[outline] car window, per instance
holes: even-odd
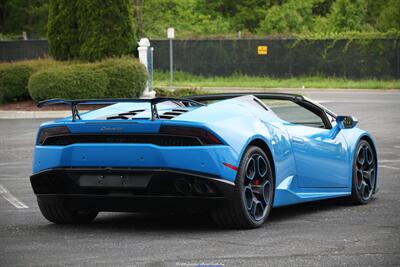
[[[325,128],[325,125],[321,117],[309,110],[291,101],[287,100],[277,100],[263,99],[262,101],[279,117],[284,120],[293,124],[300,124],[312,127]]]

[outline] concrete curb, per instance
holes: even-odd
[[[0,111],[0,119],[27,119],[48,118],[61,118],[66,117],[71,115],[71,111],[65,110],[67,111],[13,111],[9,110],[11,111]]]

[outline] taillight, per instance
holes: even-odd
[[[200,128],[193,127],[179,126],[170,126],[162,125],[160,128],[160,134],[176,135],[179,136],[195,137],[199,139],[203,145],[222,145],[223,143],[215,136],[210,132],[204,129]]]
[[[56,126],[58,127],[54,127],[44,128],[41,130],[39,135],[38,142],[41,145],[43,145],[47,138],[55,136],[63,135],[68,134],[70,133],[69,129],[65,126]]]

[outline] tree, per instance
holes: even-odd
[[[196,0],[187,0],[183,1],[179,0],[154,0],[148,1],[144,0],[144,7],[143,21],[144,25],[144,32],[147,37],[154,38],[166,38],[166,28],[173,26],[176,30],[177,36],[182,37],[189,37],[202,35],[223,34],[229,32],[230,28],[229,22],[225,20],[222,16],[215,12],[206,12],[199,6],[199,2]]]
[[[78,55],[79,44],[78,33],[78,28],[76,20],[76,8],[75,1],[67,0],[50,0],[49,9],[48,30],[49,52],[51,56],[58,60],[66,60],[76,58]]]
[[[389,31],[391,30],[400,31],[400,1],[398,0],[389,0],[388,2],[382,10],[378,18],[377,22],[377,26],[379,30],[384,31]]]
[[[367,8],[367,2],[364,0],[337,0],[332,6],[332,10],[329,16],[329,22],[334,32],[359,31],[361,31],[364,27],[366,22]]]
[[[230,23],[234,31],[245,30],[253,32],[259,25],[260,21],[265,17],[266,12],[269,7],[275,4],[281,3],[283,0],[278,1],[276,0],[216,0],[212,1],[208,0],[197,0],[197,6],[196,11],[199,10],[204,14],[215,16],[223,16],[224,19]]]
[[[303,1],[291,0],[282,5],[274,5],[267,11],[265,19],[260,23],[259,33],[262,34],[296,33],[305,32],[309,31],[313,24],[314,20],[312,13],[312,10],[314,2],[313,0],[305,0]]]
[[[28,37],[33,38],[38,38],[46,36],[48,5],[48,0],[2,0],[0,3],[0,32],[4,34],[21,35],[23,31],[27,32]]]
[[[249,0],[247,1],[242,1],[237,4],[236,7],[237,10],[235,15],[232,17],[233,26],[236,31],[241,30],[247,30],[253,33],[259,25],[263,18],[265,17],[267,9],[265,0]]]
[[[99,60],[108,57],[119,56],[133,53],[136,46],[136,40],[134,24],[132,13],[132,6],[130,0],[77,0],[77,6],[76,11],[79,36],[79,58],[91,61]]]
[[[140,38],[144,37],[143,20],[143,12],[144,0],[133,0],[133,7],[136,29],[136,35]]]
[[[31,5],[27,9],[27,19],[25,27],[24,27],[28,33],[29,38],[46,38],[47,34],[48,14],[49,8],[48,0],[36,0],[34,1],[30,1]]]

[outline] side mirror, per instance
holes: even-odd
[[[355,127],[358,123],[358,122],[357,118],[350,116],[342,116],[340,115],[336,117],[336,122],[339,128],[342,129],[350,129]]]

